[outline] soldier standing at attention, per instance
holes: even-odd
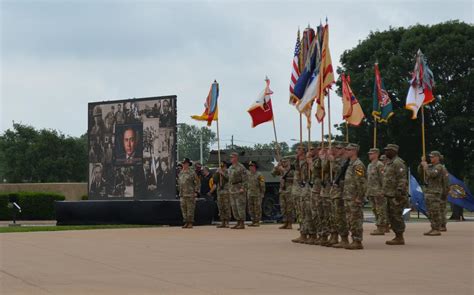
[[[221,223],[217,228],[228,228],[231,215],[231,211],[229,191],[229,177],[227,168],[228,164],[224,161],[221,160],[220,167],[213,176],[213,181],[214,185],[211,191],[212,193],[217,189],[217,201],[219,216]]]
[[[296,158],[294,164],[295,170],[292,189],[292,195],[295,201],[296,209],[297,219],[299,223],[300,236],[297,238],[292,240],[292,242],[299,243],[303,243],[307,240],[307,235],[303,233],[303,221],[302,198],[303,192],[305,187],[303,174],[305,169],[307,170],[306,161],[306,151],[304,145],[299,145],[296,150]]]
[[[344,248],[348,243],[348,237],[349,231],[346,216],[344,202],[342,194],[343,192],[345,172],[349,164],[349,159],[345,158],[344,144],[338,143],[333,153],[329,158],[332,163],[334,177],[330,192],[330,194],[333,211],[333,220],[335,233],[331,235],[331,238],[327,246],[332,246],[336,248]],[[338,242],[338,235],[341,236],[341,243]]]
[[[322,188],[320,196],[320,205],[318,206],[320,209],[319,213],[320,219],[320,246],[327,246],[329,241],[328,240],[328,236],[331,232],[332,220],[333,216],[332,211],[332,205],[330,197],[330,167],[328,159],[329,153],[328,149],[323,147],[320,152],[321,168],[321,180]]]
[[[378,160],[380,152],[378,148],[371,148],[368,153],[370,162],[368,166],[368,179],[366,196],[367,196],[371,203],[373,213],[375,217],[377,229],[370,233],[370,235],[384,235],[386,231],[387,227],[387,216],[386,211],[387,207],[386,204],[387,200],[385,198],[383,194],[382,187],[382,181],[384,165],[381,161]]]
[[[238,153],[234,152],[231,155],[231,165],[228,170],[229,176],[229,189],[231,205],[232,213],[237,222],[237,224],[231,228],[233,229],[245,229],[246,207],[246,198],[247,180],[247,176],[248,172],[243,165],[239,162]]]
[[[425,200],[431,225],[431,230],[424,233],[424,235],[431,236],[440,236],[441,232],[439,231],[441,226],[440,205],[444,189],[443,187],[445,171],[444,167],[440,162],[441,154],[437,151],[433,151],[429,154],[430,160],[430,164],[427,163],[425,158],[423,156],[421,162],[418,168],[418,172],[425,185],[424,190]]]
[[[276,176],[280,176],[280,180],[279,197],[280,208],[283,218],[283,225],[278,228],[280,229],[292,229],[292,224],[294,220],[294,211],[295,209],[294,200],[292,196],[292,190],[294,171],[291,166],[290,162],[290,158],[283,158],[277,166],[272,170],[272,175]]]
[[[366,168],[362,161],[358,157],[359,145],[351,143],[346,146],[346,152],[347,156],[350,161],[345,173],[343,193],[344,203],[346,212],[346,216],[351,234],[353,240],[351,244],[345,246],[345,249],[354,250],[363,249],[362,241],[363,239],[363,213],[364,199],[367,187],[366,172]]]
[[[403,235],[405,228],[405,223],[403,217],[403,210],[408,201],[407,194],[408,194],[407,189],[408,189],[407,182],[407,169],[404,161],[398,156],[399,146],[395,144],[388,144],[384,149],[387,160],[383,171],[382,190],[387,201],[387,210],[388,222],[390,223],[391,227],[395,234],[395,238],[385,243],[388,245],[404,245],[405,241]]]
[[[310,185],[311,189],[310,196],[311,223],[310,232],[310,237],[306,244],[315,245],[320,245],[320,240],[318,236],[320,229],[320,219],[319,212],[321,188],[321,161],[319,157],[320,147],[312,147],[310,150],[312,158],[312,164],[310,167],[311,171],[310,176]]]
[[[193,227],[195,208],[196,197],[198,196],[200,187],[200,182],[198,177],[195,172],[190,169],[190,166],[192,166],[192,162],[187,158],[185,158],[182,163],[183,168],[179,174],[178,179],[179,193],[180,199],[180,203],[184,224],[183,228],[191,228]]]
[[[249,165],[248,183],[247,198],[249,212],[252,222],[249,226],[253,226],[258,227],[260,224],[262,212],[262,201],[264,196],[265,190],[265,180],[262,174],[256,170],[259,168],[256,162],[250,161],[248,165]]]

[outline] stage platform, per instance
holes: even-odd
[[[179,200],[87,200],[82,201],[59,201],[55,202],[56,217],[58,225],[87,225],[110,224],[138,224],[161,225],[179,225],[183,224]],[[195,225],[204,225],[211,224],[216,211],[216,206],[215,202],[202,199],[197,199],[196,203],[195,220]]]

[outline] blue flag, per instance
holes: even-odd
[[[448,197],[448,201],[453,204],[460,206],[470,211],[474,211],[474,198],[468,187],[460,180],[453,176],[454,175],[449,174],[449,184],[450,184]]]
[[[420,212],[427,216],[427,210],[424,198],[424,194],[421,187],[414,176],[409,172],[409,177],[410,181],[409,186],[410,201],[412,206],[414,207]]]

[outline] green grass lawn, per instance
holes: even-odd
[[[0,227],[0,233],[30,232],[55,231],[78,230],[83,230],[106,229],[110,229],[133,228],[139,228],[154,227],[158,227],[151,225],[131,225],[125,224],[123,225],[89,225],[67,226],[62,226],[48,225],[44,226],[40,225],[36,226],[20,226],[12,227],[4,226]]]

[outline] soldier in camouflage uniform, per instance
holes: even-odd
[[[254,226],[258,227],[260,224],[262,212],[262,202],[265,192],[265,180],[262,174],[257,171],[258,167],[256,162],[250,161],[248,165],[249,165],[248,184],[247,196],[247,200],[249,212],[252,222],[249,226]]]
[[[229,176],[229,187],[230,197],[232,212],[234,217],[237,221],[237,224],[231,229],[244,229],[245,226],[244,222],[246,217],[246,201],[247,179],[248,172],[244,166],[239,162],[238,154],[234,152],[231,155],[231,162],[232,164],[228,170]]]
[[[320,210],[319,206],[321,205],[320,201],[321,197],[321,191],[322,187],[321,182],[321,159],[319,158],[319,154],[321,149],[318,147],[312,147],[310,150],[312,158],[312,162],[310,174],[310,185],[311,189],[310,200],[311,219],[310,234],[310,238],[306,242],[306,244],[315,245],[320,245],[320,240],[318,235],[320,231],[320,218],[319,214]]]
[[[304,243],[308,238],[303,225],[304,218],[303,203],[303,199],[306,193],[306,185],[308,173],[306,158],[306,151],[304,145],[298,145],[296,152],[296,158],[293,165],[295,168],[292,191],[292,195],[295,201],[296,209],[297,219],[299,223],[300,236],[297,238],[292,240],[292,242],[299,243]]]
[[[387,215],[386,211],[387,209],[386,200],[383,194],[382,187],[382,181],[384,165],[381,161],[378,160],[380,152],[378,148],[372,148],[368,153],[370,162],[368,166],[368,172],[367,190],[366,195],[371,203],[373,213],[375,217],[377,229],[370,233],[372,235],[384,235],[387,228]]]
[[[294,169],[291,167],[290,158],[283,158],[277,166],[273,168],[272,175],[275,176],[280,176],[280,180],[279,197],[280,208],[283,218],[283,225],[278,228],[280,229],[292,229],[292,224],[294,220],[294,216],[295,208],[294,200],[292,194],[292,190],[294,173]]]
[[[331,227],[333,223],[332,220],[333,216],[332,207],[332,203],[330,197],[330,166],[328,158],[329,154],[328,149],[323,147],[320,152],[321,166],[321,183],[322,187],[320,195],[320,199],[318,200],[320,227],[319,229],[320,243],[321,246],[327,246],[329,241],[328,238],[329,234],[333,231]]]
[[[217,202],[220,220],[221,224],[216,227],[219,228],[228,228],[231,215],[231,211],[229,189],[229,177],[227,168],[228,164],[224,161],[220,162],[220,167],[213,176],[213,181],[214,185],[211,191],[212,194],[217,189]]]
[[[444,189],[443,186],[445,170],[444,166],[440,162],[441,153],[437,151],[433,151],[429,154],[431,163],[429,165],[423,157],[418,169],[418,172],[424,183],[424,194],[430,222],[431,222],[431,230],[424,233],[424,235],[433,236],[440,236],[441,232],[439,231],[441,226],[440,205]]]
[[[192,164],[188,158],[185,158],[182,163],[183,167],[181,171],[178,176],[178,185],[179,189],[180,203],[184,224],[183,228],[191,228],[193,227],[195,207],[196,197],[198,196],[200,188],[200,182],[198,177],[194,171],[189,168]]]
[[[440,157],[440,161],[443,165],[444,170],[443,173],[443,192],[440,204],[440,215],[441,219],[440,232],[447,231],[446,225],[447,225],[446,213],[447,215],[447,199],[449,192],[450,187],[449,184],[449,173],[443,162],[444,162],[444,158],[442,154]]]
[[[407,169],[405,163],[398,155],[399,146],[395,144],[388,144],[384,149],[387,160],[383,171],[382,190],[387,201],[387,216],[392,229],[396,235],[394,239],[386,242],[387,245],[404,245],[405,241],[403,235],[405,228],[405,223],[403,217],[403,210],[408,202]]]
[[[350,230],[353,242],[343,248],[351,250],[363,249],[362,241],[363,239],[363,213],[364,199],[367,187],[366,172],[366,168],[362,161],[358,157],[359,145],[351,143],[347,145],[346,150],[347,156],[350,161],[345,174],[343,192],[344,204],[346,211],[346,216]]]
[[[344,149],[345,145],[341,143],[337,143],[329,158],[331,162],[334,176],[330,191],[331,202],[332,204],[333,220],[332,218],[334,232],[331,233],[331,237],[327,246],[332,246],[336,248],[344,248],[348,243],[348,235],[349,233],[343,197],[342,193],[343,193],[345,170],[349,164],[347,157],[346,159]],[[341,236],[341,242],[338,241],[338,235]]]

